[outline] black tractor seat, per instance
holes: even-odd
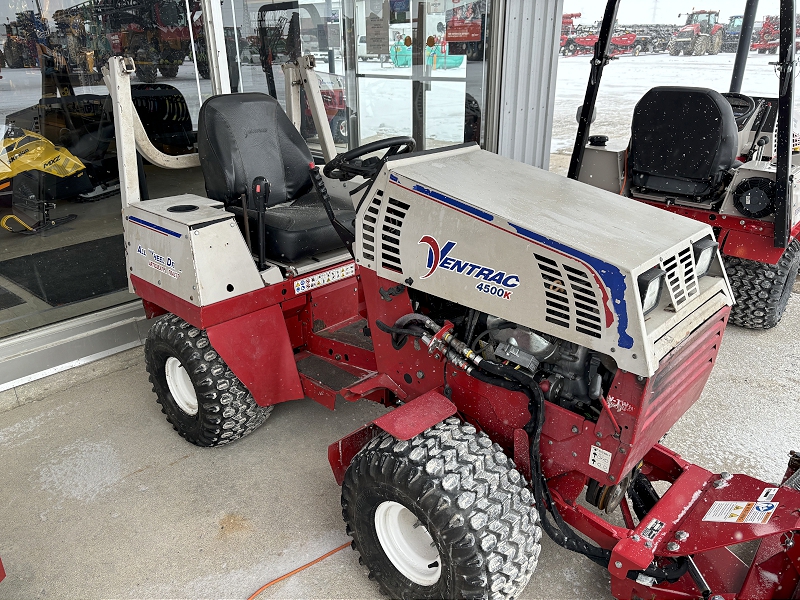
[[[243,93],[212,97],[204,103],[200,111],[198,127],[198,149],[208,197],[223,202],[228,210],[236,214],[241,227],[244,222],[241,196],[245,193],[251,239],[257,239],[257,208],[251,189],[253,179],[262,176],[270,183],[265,215],[266,257],[281,262],[292,262],[318,254],[345,247],[329,220],[311,179],[310,168],[313,159],[305,141],[273,97],[260,93]],[[352,227],[355,217],[353,206],[348,202],[332,200],[334,211],[340,221]]]
[[[312,191],[298,198],[281,204],[268,207],[265,214],[266,248],[266,257],[282,262],[293,262],[312,255],[344,247],[343,243],[331,224],[316,191]],[[331,198],[332,207],[337,218],[343,223],[351,225],[356,216],[351,203],[344,204],[341,200]],[[258,215],[256,210],[248,209],[248,220],[251,238],[256,240]],[[237,215],[238,222],[243,223],[241,206],[232,205],[227,209]]]
[[[731,168],[736,166],[736,156],[738,148],[738,130],[731,105],[722,95],[712,89],[664,86],[654,88],[647,92],[637,104],[634,112],[628,161],[632,187],[640,191],[664,195],[676,195],[698,200],[713,196]]]

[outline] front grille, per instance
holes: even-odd
[[[666,282],[673,307],[677,310],[699,293],[699,289],[695,269],[693,250],[691,246],[687,246],[677,254],[661,261],[661,267],[666,273]]]

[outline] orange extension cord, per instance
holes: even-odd
[[[260,588],[247,599],[249,600],[253,600],[269,587],[294,575],[311,566],[321,561],[346,548],[351,546],[350,541],[337,548],[296,569],[269,582]]]

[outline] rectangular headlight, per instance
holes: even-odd
[[[704,276],[708,271],[718,246],[717,242],[710,237],[706,237],[694,243],[693,247],[695,263],[695,270],[697,278]]]
[[[644,273],[638,277],[638,283],[640,294],[642,301],[643,314],[647,314],[655,308],[659,302],[664,280],[666,273],[658,267],[654,267]]]

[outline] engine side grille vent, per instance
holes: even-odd
[[[362,254],[365,259],[371,261],[375,261],[375,238],[381,203],[381,199],[377,194],[372,200],[364,216],[362,230]]]
[[[693,251],[691,247],[686,247],[679,252],[677,256],[672,256],[662,261],[661,265],[666,274],[666,280],[673,307],[677,310],[700,292],[695,271]]]
[[[403,223],[410,205],[394,198],[389,197],[383,216],[383,221],[380,228],[381,267],[403,274],[400,257],[400,236]]]
[[[554,260],[535,253],[541,273],[545,292],[545,320],[552,324],[569,329],[597,338],[601,338],[603,328],[597,292],[588,274],[567,264],[560,264]]]
[[[575,309],[576,331],[598,338],[601,338],[602,326],[599,304],[596,291],[588,275],[567,265],[563,265],[571,286]]]

